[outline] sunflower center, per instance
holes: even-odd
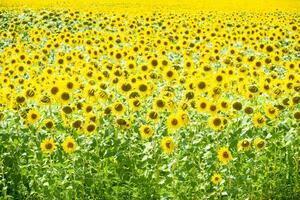
[[[213,120],[213,124],[216,126],[219,126],[221,123],[221,119],[220,118],[216,118]]]
[[[70,99],[70,95],[66,92],[63,92],[61,96],[61,99],[66,101]]]
[[[175,126],[178,124],[178,120],[176,119],[172,119],[171,122],[172,125]]]
[[[245,113],[249,114],[253,113],[253,109],[250,107],[246,107],[244,111],[245,111]]]
[[[26,100],[25,99],[22,95],[21,98],[19,95],[16,99],[16,100],[18,103],[22,103]]]
[[[145,129],[144,127],[144,132],[145,134],[149,134],[150,132],[150,128],[146,127]]]
[[[138,107],[140,104],[139,100],[135,100],[133,103],[134,106]]]
[[[132,88],[130,84],[123,84],[122,86],[122,90],[126,92],[130,90],[132,89],[130,88]]]
[[[206,108],[207,104],[204,102],[203,101],[200,105],[200,106],[202,109]]]
[[[89,96],[94,96],[95,94],[95,90],[94,89],[90,89],[88,92]]]
[[[204,89],[206,85],[205,82],[200,82],[198,85],[199,90],[200,89]]]
[[[59,90],[58,87],[52,87],[51,92],[53,95],[57,94]]]
[[[258,92],[258,88],[255,86],[251,86],[248,88],[250,92],[254,93]]]
[[[71,82],[69,82],[68,81],[67,86],[68,89],[72,89],[74,86],[75,85]]]
[[[85,110],[87,111],[85,112],[91,112],[93,108],[91,107],[93,106],[87,106]]]
[[[30,89],[31,90],[27,90],[26,93],[26,95],[29,97],[33,97],[35,93],[34,92],[34,91]]]
[[[260,124],[264,123],[264,118],[260,117],[257,119],[258,124],[259,123]]]
[[[172,77],[173,76],[173,72],[172,71],[168,71],[167,74],[168,77]]]
[[[45,146],[45,148],[49,150],[52,149],[53,145],[51,143],[47,143]]]
[[[224,151],[226,152],[222,152],[224,153],[222,154],[224,158],[229,158],[229,156],[228,152]]]
[[[169,150],[171,147],[171,142],[169,141],[166,142],[166,146]]]
[[[158,107],[162,108],[162,106],[163,108],[165,104],[162,100],[158,100],[156,103]]]
[[[216,109],[216,107],[217,106],[214,105],[210,106],[210,110],[213,111],[217,110]]]
[[[117,124],[121,126],[126,125],[126,121],[123,119],[118,119],[117,122]]]
[[[241,110],[242,108],[242,104],[240,102],[236,102],[233,104],[233,108],[236,110]]]
[[[271,108],[268,110],[270,114],[274,114],[275,113],[275,109]]]
[[[37,117],[37,114],[33,113],[35,114],[31,114],[31,118],[34,119],[38,118]]]
[[[194,98],[194,93],[193,92],[189,92],[186,94],[186,98],[189,100]]]
[[[154,67],[158,65],[158,61],[156,60],[152,60],[151,64],[153,65],[151,66],[155,66]]]
[[[294,118],[296,119],[300,119],[300,112],[296,112],[295,114],[294,112]]]
[[[46,123],[46,127],[50,129],[51,128],[53,127],[53,122],[50,121]]]
[[[142,70],[145,71],[149,70],[148,69],[148,67],[144,65],[143,67],[142,65]]]
[[[72,112],[72,108],[68,106],[64,106],[66,107],[63,107],[63,112],[67,114],[70,114]]]
[[[249,141],[243,141],[242,143],[242,147],[244,147],[244,148],[249,146]]]
[[[122,112],[123,108],[122,104],[117,104],[115,107],[116,111],[120,112],[121,110]]]
[[[145,84],[143,84],[139,86],[139,90],[143,92],[147,91],[148,88],[147,87]]]
[[[263,142],[265,141],[260,141],[257,145],[258,148],[263,148],[265,143]]]
[[[219,83],[220,82],[223,80],[223,77],[219,75],[216,77],[216,79]]]
[[[149,115],[150,118],[153,119],[157,119],[158,114],[155,112],[151,112]]]
[[[69,148],[73,148],[74,146],[75,145],[71,142],[68,142],[67,147]]]
[[[91,124],[92,125],[88,125],[87,127],[87,131],[90,132],[91,132],[95,130],[95,126]]]
[[[222,102],[221,105],[223,108],[227,108],[228,106],[229,105],[225,102]]]

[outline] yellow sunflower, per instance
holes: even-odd
[[[174,151],[175,147],[175,142],[173,138],[171,137],[164,137],[161,141],[161,147],[164,152],[169,155],[170,154]]]
[[[56,146],[53,139],[51,137],[50,139],[48,138],[46,139],[44,139],[40,145],[40,147],[43,153],[49,154],[53,153],[56,148]]]
[[[41,116],[39,112],[37,110],[33,109],[29,110],[29,111],[27,115],[27,122],[30,124],[34,124],[38,122]]]
[[[209,125],[212,129],[216,131],[220,130],[224,128],[223,119],[224,118],[217,116],[213,116],[215,117],[210,117],[209,121]]]
[[[149,121],[158,122],[160,118],[158,113],[154,110],[150,110],[147,114],[147,118]]]
[[[142,138],[143,139],[147,139],[151,137],[153,135],[154,131],[152,127],[148,125],[142,125],[139,129],[140,134]]]
[[[256,113],[256,115],[255,113],[252,119],[253,123],[255,127],[261,127],[265,125],[266,121],[265,117],[260,113]]]
[[[278,109],[275,107],[271,105],[267,104],[264,108],[265,113],[267,116],[268,117],[271,119],[276,119],[274,118],[278,117],[279,113]]]
[[[63,150],[67,153],[73,153],[76,149],[77,145],[75,141],[72,137],[68,136],[64,141],[62,144]]]
[[[242,152],[247,151],[251,149],[251,144],[249,140],[245,139],[241,140],[240,140],[237,145],[237,148],[239,152]]]
[[[234,158],[232,157],[231,153],[227,147],[223,147],[219,149],[218,152],[217,151],[219,161],[223,164],[226,164]]]
[[[220,183],[222,180],[222,178],[220,174],[214,174],[211,178],[212,183],[216,185],[220,184]]]
[[[45,127],[50,130],[51,128],[52,130],[55,126],[55,122],[51,119],[46,119],[44,122],[44,127]]]
[[[167,122],[167,127],[169,132],[172,132],[178,130],[183,124],[183,122],[181,116],[177,114],[172,114],[168,117]]]
[[[260,151],[261,150],[264,148],[265,148],[266,144],[266,141],[263,139],[259,137],[255,139],[253,143],[256,150]]]
[[[115,102],[112,106],[112,111],[115,115],[119,116],[123,114],[126,110],[125,106],[120,102]]]

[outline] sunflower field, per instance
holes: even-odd
[[[12,0],[0,0],[0,200],[81,199],[117,200],[185,200],[228,199],[254,200],[277,199],[300,200],[300,14],[300,1],[296,0],[251,0],[228,1],[224,0],[150,1],[66,0],[62,1]]]

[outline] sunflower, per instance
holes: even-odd
[[[120,93],[125,94],[129,92],[131,92],[129,91],[133,88],[131,84],[131,83],[126,80],[121,80],[123,81],[120,81],[118,85],[118,91],[119,89]]]
[[[183,125],[187,125],[188,124],[190,120],[188,112],[181,110],[178,112],[178,114],[180,117],[183,124]]]
[[[271,119],[275,119],[278,115],[279,113],[277,108],[269,104],[268,104],[266,105],[265,105],[264,109],[266,116],[270,118]]]
[[[198,80],[195,84],[196,84],[196,88],[198,92],[205,92],[207,88],[207,84],[206,80],[202,79]]]
[[[232,105],[233,109],[237,110],[237,111],[241,110],[243,105],[241,104],[243,103],[241,103],[237,101],[238,102],[234,102]]]
[[[153,109],[156,111],[162,111],[166,109],[167,105],[166,101],[164,100],[165,99],[159,98],[153,101]]]
[[[62,104],[68,104],[71,100],[71,93],[70,95],[69,91],[65,90],[67,91],[62,91],[62,92],[58,94],[58,101]]]
[[[218,160],[223,164],[226,164],[234,158],[232,157],[231,153],[227,147],[221,147],[217,152],[218,156]]]
[[[222,180],[222,178],[220,174],[214,174],[211,178],[212,183],[216,185],[220,184],[220,183]]]
[[[151,89],[149,84],[144,81],[140,81],[135,85],[137,86],[135,86],[140,93],[141,95],[146,96],[151,92]]]
[[[58,95],[60,90],[58,85],[52,85],[54,86],[50,87],[50,91],[49,91],[52,96],[57,96]]]
[[[33,109],[29,110],[29,111],[27,115],[27,120],[28,124],[34,124],[38,122],[41,116],[39,112],[37,110]]]
[[[77,130],[81,128],[82,128],[82,121],[77,119],[78,120],[73,121],[72,124],[72,128],[77,129]]]
[[[174,80],[177,80],[178,79],[178,75],[176,71],[175,70],[171,68],[166,68],[168,69],[164,69],[163,72],[164,80],[170,81],[170,82]]]
[[[71,114],[73,110],[72,109],[68,104],[66,107],[65,105],[62,109],[63,114]]]
[[[62,144],[63,150],[67,153],[73,153],[76,149],[77,145],[75,141],[72,137],[68,136],[64,141]]]
[[[161,141],[161,147],[164,152],[169,155],[170,154],[174,151],[175,147],[175,142],[173,138],[171,137],[164,137]]]
[[[171,114],[167,119],[167,127],[170,132],[176,131],[177,129],[181,128],[182,124],[183,126],[183,122],[181,116],[182,115],[175,114]]]
[[[88,103],[85,103],[81,104],[81,110],[83,110],[83,113],[86,115],[92,113],[94,110],[93,104]]]
[[[134,111],[138,111],[141,107],[142,103],[138,98],[133,98],[135,99],[131,99],[130,98],[129,103],[130,108]]]
[[[295,111],[293,115],[296,120],[299,120],[300,118],[300,111]]]
[[[189,104],[185,101],[181,101],[179,104],[179,108],[183,111],[187,111],[189,108]]]
[[[223,119],[224,118],[217,116],[213,116],[215,117],[210,117],[209,121],[209,125],[212,129],[216,131],[220,130],[224,128]]]
[[[205,98],[201,98],[197,100],[196,104],[196,108],[198,112],[207,112],[207,111],[209,107],[209,103]]]
[[[53,153],[56,148],[56,146],[53,139],[51,138],[52,139],[46,138],[48,139],[44,139],[41,144],[40,147],[43,153],[49,154]]]
[[[27,99],[23,96],[21,95],[17,95],[19,96],[16,96],[16,103],[19,104],[24,104],[26,100]]]
[[[50,130],[51,128],[52,130],[55,126],[55,124],[53,120],[51,119],[46,119],[44,122],[44,127],[45,127]]]
[[[119,118],[115,120],[116,123],[119,127],[128,129],[129,128],[131,127],[131,122],[127,119]]]
[[[140,134],[142,138],[143,139],[147,139],[151,137],[153,135],[154,131],[152,127],[148,125],[142,125],[139,129]]]
[[[237,148],[239,152],[242,152],[250,150],[251,146],[251,144],[249,140],[245,139],[241,140],[240,140],[237,145]]]
[[[124,105],[120,102],[115,102],[112,106],[112,111],[115,115],[119,115],[118,116],[123,114],[125,111],[126,110]]]
[[[158,122],[160,118],[158,113],[154,110],[150,110],[147,114],[147,119],[154,122]]]
[[[248,106],[244,108],[244,112],[249,115],[253,113],[254,111],[254,109],[250,106]]]
[[[220,110],[224,112],[229,111],[227,110],[231,107],[229,107],[229,102],[225,100],[221,100],[220,102],[219,100],[219,104]]]
[[[266,146],[266,141],[263,139],[259,137],[255,139],[253,143],[254,146],[256,150],[260,151],[261,150]]]
[[[97,128],[96,124],[93,122],[89,122],[91,123],[85,123],[84,129],[85,130],[83,131],[89,135],[95,132]]]
[[[253,123],[255,127],[260,127],[264,126],[264,125],[266,122],[266,120],[264,116],[260,113],[256,113],[252,118]]]

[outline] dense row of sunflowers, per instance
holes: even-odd
[[[291,194],[288,198],[299,198],[299,155],[295,153],[299,148],[300,91],[299,32],[297,13],[274,12],[266,13],[232,13],[202,12],[198,14],[170,13],[119,14],[75,11],[71,10],[7,11],[2,10],[0,14],[0,91],[2,148],[1,153],[13,150],[4,143],[18,141],[29,145],[21,151],[26,155],[34,149],[30,162],[66,162],[86,154],[96,141],[99,161],[125,164],[130,156],[118,158],[119,154],[132,154],[143,163],[153,159],[154,172],[148,171],[151,167],[145,164],[141,169],[146,177],[155,176],[155,184],[163,185],[167,182],[158,171],[167,171],[164,176],[171,178],[171,188],[184,183],[185,178],[190,186],[185,186],[189,199],[217,198],[223,196],[234,198],[283,198],[286,192]],[[290,150],[289,164],[282,163],[276,167],[281,170],[293,169],[287,180],[289,187],[272,190],[273,184],[263,188],[262,180],[257,188],[234,190],[239,168],[246,183],[254,184],[257,176],[248,170],[256,164],[259,170],[267,170],[267,160],[282,155]],[[2,181],[3,195],[18,195],[21,199],[26,197],[16,185]],[[119,196],[114,198],[159,198],[154,194],[143,193],[138,190],[135,197],[129,188],[125,196]],[[180,193],[168,188],[169,192],[156,192],[156,194],[168,198],[184,199]],[[123,143],[129,146],[114,152],[110,150]],[[70,193],[64,198],[89,198]],[[4,132],[17,136],[15,140],[4,137]],[[194,174],[206,174],[201,178],[197,175],[193,181],[188,181]],[[129,148],[133,141],[139,144],[138,148]],[[45,196],[34,194],[32,198],[45,198]],[[10,175],[3,173],[4,180]],[[101,199],[109,198],[102,194]],[[5,163],[6,158],[0,159]]]

